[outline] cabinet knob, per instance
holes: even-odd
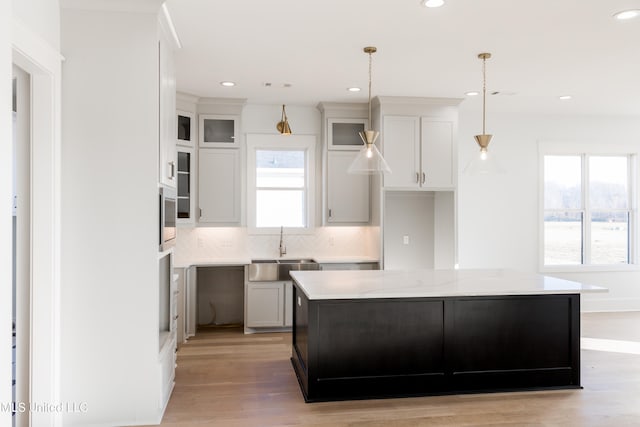
[[[328,214],[329,214],[329,218],[332,218],[332,209],[329,209]]]
[[[415,174],[415,181],[416,183],[420,183],[420,174],[421,173],[417,172]]]
[[[422,183],[423,185],[426,181],[426,176],[425,172],[422,172]]]

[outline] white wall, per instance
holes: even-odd
[[[12,98],[11,81],[12,72],[11,47],[11,4],[7,1],[0,1],[0,82],[0,146],[0,233],[3,237],[0,241],[0,403],[12,402],[11,371],[11,361],[12,357],[11,342],[12,321],[11,317],[12,305],[12,242],[10,238],[12,231],[12,172],[11,113],[11,102]],[[0,410],[0,425],[10,425],[12,413]]]
[[[60,50],[60,9],[58,0],[11,0],[12,6],[13,20],[18,19],[26,26],[32,30],[35,34],[48,43],[56,50]]]
[[[235,227],[196,227],[196,228],[179,228],[175,254],[175,266],[187,266],[194,263],[203,263],[208,260],[230,258],[279,258],[279,235],[248,235],[247,228]],[[284,242],[287,248],[287,257],[292,258],[321,257],[368,257],[377,259],[379,244],[379,227],[317,227],[312,234],[303,234],[293,235],[285,233]]]
[[[506,174],[493,176],[459,176],[459,260],[461,268],[509,268],[534,272],[538,272],[539,218],[538,193],[539,187],[537,142],[541,140],[578,142],[585,141],[607,144],[635,142],[640,145],[640,120],[636,117],[611,117],[522,115],[488,112],[487,131],[495,135],[488,150],[506,170]],[[582,308],[587,310],[630,309],[640,310],[640,273],[634,272],[619,273],[556,274],[561,277],[609,287],[610,293],[586,295]],[[480,113],[464,111],[460,112],[459,133],[459,171],[477,154],[477,146],[472,136],[480,132]]]
[[[261,258],[278,257],[279,235],[249,235],[246,227],[183,227],[178,230],[175,265],[184,265],[213,258],[246,257]],[[379,254],[379,227],[321,227],[322,215],[322,179],[316,179],[315,221],[317,226],[311,234],[285,235],[284,239],[289,257],[299,257],[361,256],[377,258]],[[288,119],[294,133],[302,135],[314,135],[316,139],[316,169],[318,177],[322,167],[321,113],[316,107],[287,105],[286,110]],[[276,124],[281,118],[282,105],[246,104],[242,111],[242,133],[247,134],[277,134]],[[193,111],[193,106],[186,100],[181,101],[178,96],[179,107],[188,111]],[[199,113],[210,112],[210,106],[198,106]],[[246,158],[243,158],[242,174],[246,177]]]
[[[155,13],[131,13],[63,9],[61,16],[61,43],[64,57],[63,82],[62,218],[62,293],[61,297],[62,335],[62,400],[70,402],[85,402],[87,413],[64,414],[64,425],[126,425],[158,421],[160,386],[158,359],[158,259],[157,244],[158,205],[157,201],[158,151],[158,66],[157,17]]]

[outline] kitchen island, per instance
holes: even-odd
[[[293,299],[292,362],[306,402],[315,401],[497,391],[567,388],[580,388],[580,292],[606,292],[605,288],[539,275],[503,270],[440,270],[386,271],[318,271],[292,272],[294,286]]]

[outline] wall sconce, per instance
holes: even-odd
[[[292,131],[290,126],[288,120],[285,110],[285,105],[283,105],[282,108],[282,114],[281,121],[277,123],[276,127],[280,134],[285,135],[291,135]]]

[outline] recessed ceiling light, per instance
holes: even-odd
[[[351,87],[347,88],[348,91],[353,92],[357,92],[361,91],[361,88],[357,87]]]
[[[227,87],[231,87],[235,86],[235,82],[229,81],[224,81],[220,82],[220,85]]]
[[[479,95],[479,92],[477,91],[470,91],[465,93],[466,96],[475,96]]]
[[[560,98],[558,99],[563,100],[568,100],[572,99],[572,96],[570,95],[563,95],[558,97]]]
[[[435,8],[440,7],[444,5],[444,0],[423,0],[422,3],[423,6],[430,8]]]
[[[639,16],[640,16],[640,9],[629,9],[631,10],[626,10],[618,12],[613,15],[614,18],[618,20],[627,20],[635,18]]]

